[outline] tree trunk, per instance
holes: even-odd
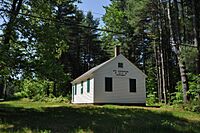
[[[161,55],[161,33],[160,35],[161,31],[161,28],[160,23],[161,25],[160,18],[161,14],[160,9],[160,1],[158,1],[160,0],[156,1],[156,3],[159,9],[159,11],[155,13],[155,16],[158,16],[155,18],[156,22],[155,27],[156,25],[155,32],[157,36],[154,43],[154,48],[156,61],[157,77],[157,84],[158,94],[158,98],[159,102],[162,102],[163,98],[163,81],[162,70]]]
[[[168,17],[169,21],[170,35],[170,41],[172,42],[170,42],[177,57],[178,61],[179,68],[181,77],[182,84],[183,96],[183,100],[185,104],[188,100],[187,97],[187,93],[186,93],[189,88],[188,83],[188,81],[186,73],[186,69],[183,61],[180,55],[180,46],[181,42],[180,37],[180,31],[179,14],[178,5],[177,0],[174,0],[175,10],[175,20],[176,18],[174,26],[175,27],[174,29],[175,31],[173,32],[172,26],[171,13],[171,0],[169,0],[168,7]],[[172,35],[174,34],[172,33],[176,33],[176,35]],[[176,43],[175,41],[176,39]]]
[[[4,83],[3,90],[3,99],[6,100],[7,96],[7,79],[4,75],[3,79]]]
[[[10,10],[9,14],[10,12],[9,21],[6,27],[5,31],[3,44],[5,45],[9,44],[10,40],[11,40],[13,27],[15,23],[17,15],[18,15],[22,5],[23,0],[13,0],[11,11]]]
[[[163,34],[162,27],[163,29],[162,24],[162,19],[161,21],[162,17],[160,17],[159,22],[159,27],[158,25],[159,29],[159,45],[160,49],[159,47],[160,51],[160,63],[161,69],[162,77],[159,78],[162,78],[162,84],[163,96],[165,104],[167,103],[166,87],[165,80],[165,70],[164,55],[164,51],[163,40],[162,36]]]
[[[197,51],[198,51],[197,56],[197,70],[196,70],[198,75],[199,73],[200,75],[200,44],[198,42]],[[200,39],[199,38],[199,40],[200,40]]]
[[[9,18],[9,20],[6,26],[5,31],[4,38],[2,42],[3,42],[3,46],[2,44],[3,49],[2,56],[3,54],[6,58],[4,59],[6,63],[6,67],[11,67],[13,66],[9,65],[8,59],[8,55],[7,51],[8,52],[10,48],[10,44],[9,44],[11,39],[13,35],[13,28],[15,24],[17,16],[18,15],[22,5],[23,0],[13,0],[13,2],[11,6],[12,6],[11,10],[9,11],[10,15],[8,18]],[[3,94],[4,100],[7,96],[7,77],[8,77],[7,75],[3,75],[4,79],[3,79],[4,81]]]
[[[157,76],[157,83],[158,97],[159,102],[161,102],[162,98],[162,88],[161,90],[162,86],[161,88],[160,74],[160,69],[159,60],[158,53],[158,49],[155,43],[155,40],[154,43],[154,51],[156,60],[156,64]]]
[[[160,55],[161,53],[161,61],[162,73],[162,77],[163,81],[162,79],[163,84],[162,82],[163,86],[163,96],[165,104],[167,104],[167,92],[166,85],[166,81],[165,76],[166,78],[165,73],[165,69],[164,56],[163,51],[162,49]]]
[[[161,65],[160,63],[161,71],[161,76],[163,77],[159,77],[162,79],[162,86],[163,98],[166,105],[167,101],[167,97],[168,83],[167,75],[166,74],[167,70],[166,53],[166,49],[168,44],[166,40],[167,40],[166,38],[167,34],[166,36],[166,31],[165,24],[167,23],[165,18],[166,16],[165,9],[163,4],[162,1],[158,1],[159,12],[158,15],[159,16],[158,21],[158,26],[159,40],[160,58]]]
[[[158,67],[159,81],[159,93],[160,91],[159,98],[161,102],[163,99],[163,78],[162,73],[163,75],[162,70],[162,66],[160,52],[161,54],[160,46],[158,46],[158,53],[157,51],[158,55]]]

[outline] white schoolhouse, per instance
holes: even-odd
[[[72,83],[72,103],[79,104],[91,103],[92,104],[138,104],[145,105],[146,103],[146,94],[145,81],[146,75],[126,58],[121,54],[120,53],[120,48],[116,46],[115,51],[115,57],[91,69],[70,83]]]

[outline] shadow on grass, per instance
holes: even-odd
[[[48,131],[53,133],[80,132],[86,132],[113,133],[117,132],[121,133],[128,132],[153,132],[151,133],[160,132],[167,132],[165,133],[174,132],[194,132],[198,133],[200,130],[200,122],[190,121],[173,116],[170,112],[159,112],[142,109],[136,108],[126,108],[122,109],[117,108],[97,107],[75,107],[71,106],[63,107],[53,107],[43,108],[42,111],[32,109],[21,108],[17,107],[13,107],[6,104],[0,104],[0,125],[8,125],[3,128],[0,126],[0,132],[14,132],[16,131],[21,132],[25,128],[27,128],[33,132]]]

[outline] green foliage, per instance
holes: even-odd
[[[163,126],[170,127],[176,127],[177,126],[175,122],[167,121],[169,120],[162,120],[161,123]]]
[[[21,83],[19,90],[17,90],[17,91],[14,95],[17,97],[24,98],[28,98],[33,99],[35,97],[44,97],[46,94],[46,90],[48,86],[48,82],[43,80],[38,80],[28,79],[24,79]]]
[[[198,75],[190,74],[189,77],[189,89],[187,93],[190,99],[191,100],[195,100],[193,101],[200,100],[199,97],[200,99],[200,75]]]
[[[200,113],[200,100],[193,100],[189,102],[188,103],[183,105],[182,108],[185,110],[195,112]]]
[[[188,72],[189,84],[189,90],[187,91],[187,95],[189,98],[189,102],[186,104],[182,104],[183,102],[183,97],[182,86],[181,81],[177,82],[176,91],[177,92],[172,93],[171,98],[171,102],[172,100],[173,104],[179,104],[181,103],[182,108],[186,110],[196,112],[200,112],[200,76],[189,73]]]
[[[99,20],[94,18],[92,14],[92,12],[88,12],[84,17],[81,23],[83,24],[81,25],[88,26],[93,28],[95,29],[85,28],[87,29],[82,29],[83,31],[81,35],[81,39],[82,37],[80,44],[81,42],[80,57],[81,61],[80,61],[83,68],[79,68],[82,69],[82,73],[87,71],[89,69],[105,61],[105,54],[106,54],[104,50],[103,50],[101,46],[101,42],[99,38],[100,34],[99,33],[95,28],[97,28],[99,24]]]
[[[193,47],[182,46],[181,49],[181,58],[186,62],[185,66],[186,64],[187,71],[191,73],[195,73],[196,71],[196,67],[197,53],[197,49]]]
[[[147,102],[146,100],[147,105],[156,105],[154,104],[158,103],[157,93],[156,88],[157,88],[156,84],[155,80],[156,81],[154,73],[151,68],[153,68],[152,66],[150,69],[146,69],[148,70],[147,72],[149,76],[148,77],[146,81],[147,96]]]
[[[199,100],[200,88],[200,76],[192,74],[193,73],[188,73],[189,87],[189,91],[188,89],[187,94],[188,96],[190,101],[195,101]],[[182,84],[181,81],[177,82],[176,91],[177,92],[172,93],[171,99],[173,102],[174,103],[180,103],[184,102],[181,100],[183,99]]]
[[[177,81],[176,92],[172,93],[171,94],[170,99],[171,97],[171,102],[175,103],[173,104],[182,103],[183,102],[183,98],[182,85],[181,81],[179,81],[178,83]]]
[[[54,84],[55,83],[44,80],[40,80],[24,79],[25,80],[21,81],[20,87],[17,91],[16,89],[14,95],[16,98],[26,98],[31,99],[29,100],[36,102],[34,101],[46,102],[61,103],[61,102],[65,103],[69,103],[71,98],[69,97],[70,95],[69,93],[67,97],[63,97],[60,93],[60,95],[59,97],[55,97],[52,93],[53,93],[53,86]],[[47,91],[49,91],[50,95],[48,97],[47,95]]]
[[[132,26],[137,27],[136,29],[138,30],[138,25],[140,25],[142,21],[146,18],[148,13],[149,13],[149,10],[146,10],[151,7],[148,4],[151,2],[148,0],[128,0],[127,5],[127,9],[126,13],[129,19],[129,22]]]
[[[146,74],[149,76],[146,78],[146,87],[147,95],[147,99],[146,103],[149,105],[156,105],[154,104],[158,103],[158,99],[157,88],[157,81],[154,64],[154,63],[149,61],[145,63],[147,64],[146,70]]]
[[[155,91],[153,94],[149,93],[151,94],[147,94],[146,103],[146,105],[156,105],[158,103],[158,99]]]
[[[141,57],[141,55],[140,57],[142,47],[141,45],[139,46],[142,40],[143,41],[140,35],[134,32],[135,27],[131,25],[128,21],[128,17],[126,13],[127,9],[127,1],[125,1],[113,0],[109,6],[105,7],[106,13],[103,17],[103,22],[104,20],[105,26],[102,28],[107,29],[115,32],[103,32],[101,37],[102,43],[103,48],[107,50],[108,55],[112,57],[114,54],[114,50],[113,50],[115,45],[120,45],[121,47],[121,53],[125,56],[133,63],[136,65],[140,65],[139,64],[136,60]]]
[[[113,3],[107,7],[105,7],[106,13],[103,17],[103,21],[105,22],[105,26],[108,28],[110,28],[114,31],[119,32],[119,31],[123,31],[125,27],[126,26],[122,24],[128,23],[124,20],[126,16],[125,17],[125,13],[124,10],[126,6],[124,2],[120,1],[115,1],[117,0],[111,2]]]
[[[0,41],[0,88],[5,88],[6,92],[11,94],[16,91],[15,96],[31,98],[34,101],[52,101],[65,101],[62,97],[56,98],[51,96],[51,92],[55,96],[65,96],[70,93],[70,81],[83,73],[89,69],[99,64],[113,56],[113,51],[114,45],[120,45],[122,49],[122,53],[133,63],[143,69],[148,76],[147,81],[147,103],[153,105],[157,100],[157,89],[159,82],[166,82],[167,93],[174,92],[174,84],[177,82],[179,74],[176,70],[177,66],[177,60],[173,54],[170,46],[169,25],[169,21],[167,15],[168,2],[164,1],[142,0],[111,0],[111,4],[107,7],[105,7],[106,13],[103,17],[104,24],[103,29],[114,32],[100,32],[96,29],[99,25],[99,21],[93,17],[90,11],[86,15],[78,9],[76,5],[78,0],[31,0],[23,1],[18,14],[18,12],[12,13],[12,6],[14,10],[18,9],[17,6],[22,0],[3,0],[0,6],[3,10],[0,11],[1,15],[7,22],[2,21]],[[180,36],[183,42],[192,43],[194,38],[192,19],[192,7],[190,2],[183,0],[178,3],[178,8],[180,8],[180,19],[181,23],[180,28],[181,32]],[[181,47],[181,58],[185,60],[187,69],[192,73],[195,73],[197,52],[196,48]],[[187,93],[191,100],[194,101],[198,99],[200,91],[199,77],[194,75],[189,78],[189,83],[190,89]],[[182,103],[182,98],[181,81],[177,85],[176,92],[171,94],[171,100],[175,103]],[[173,34],[175,38],[179,37],[176,32],[176,15],[179,11],[175,10],[174,1],[172,1],[171,12]],[[159,73],[157,69],[162,69],[163,73]],[[46,97],[50,92],[50,98]],[[124,34],[119,34],[115,32],[121,32]]]
[[[36,101],[43,102],[60,103],[70,103],[70,98],[68,97],[64,97],[62,96],[56,97],[52,95],[48,96],[50,97],[38,95],[34,97],[33,98],[31,101],[36,102]]]

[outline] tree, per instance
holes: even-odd
[[[199,12],[200,4],[200,2],[197,0],[192,0],[192,12],[193,16],[192,14],[193,21],[192,19],[193,27],[194,41],[194,45],[197,46],[197,52],[198,50],[197,59],[197,68],[196,70],[197,74],[200,74],[200,25],[199,21],[200,17],[199,19],[200,12],[199,14],[200,10]]]
[[[16,66],[15,55],[16,54],[15,49],[16,43],[13,43],[16,39],[18,37],[15,30],[17,21],[23,2],[23,0],[15,0],[11,1],[7,0],[9,1],[2,1],[2,6],[3,4],[2,10],[0,10],[2,14],[7,15],[7,20],[9,21],[2,24],[6,26],[3,29],[3,38],[1,42],[0,53],[0,71],[1,77],[0,79],[3,80],[4,87],[3,88],[3,96],[6,100],[7,90],[7,82],[11,74],[11,69],[9,69],[14,67],[12,66]],[[10,4],[10,6],[7,5]],[[4,20],[5,22],[5,17]]]
[[[82,61],[84,68],[84,72],[97,65],[103,62],[104,60],[104,52],[101,47],[100,35],[98,31],[94,28],[98,28],[99,22],[98,20],[93,18],[93,16],[91,12],[88,12],[84,19],[83,20],[83,25],[85,26],[92,27],[90,28],[86,28],[83,33],[83,36],[81,46],[83,50],[82,55],[83,58]]]
[[[79,40],[79,36],[71,36],[71,32],[78,31],[73,28],[78,26],[77,22],[76,24],[77,19],[82,20],[82,17],[77,9],[74,4],[75,1],[64,0],[62,1],[54,1],[49,3],[44,1],[43,4],[47,7],[42,10],[34,10],[37,9],[36,4],[32,3],[34,12],[37,14],[46,14],[43,16],[47,17],[48,21],[42,19],[35,25],[38,25],[34,32],[36,33],[34,37],[37,42],[35,44],[36,53],[36,57],[33,62],[35,63],[35,72],[37,77],[43,79],[47,80],[54,83],[53,92],[54,96],[58,96],[58,95],[62,94],[66,95],[66,87],[70,80],[70,72],[66,68],[70,59],[63,60],[63,56],[66,52],[70,51],[71,42],[71,38],[75,38],[75,40]]]
[[[182,36],[181,32],[184,31],[184,40],[187,34],[185,29],[181,27],[185,22],[184,15],[185,15],[183,10],[183,19],[179,14],[178,4],[177,1],[170,2],[172,1],[149,1],[143,0],[139,2],[135,0],[129,0],[127,4],[129,8],[128,8],[127,12],[129,21],[130,24],[137,29],[141,27],[146,27],[142,30],[148,30],[149,32],[147,36],[144,36],[153,44],[148,48],[153,49],[154,57],[155,57],[157,74],[158,94],[160,102],[163,98],[166,104],[170,97],[170,93],[174,91],[175,84],[179,79],[175,78],[180,75],[178,73],[174,75],[177,68],[180,68],[180,73],[183,84],[183,91],[185,95],[188,89],[187,82],[187,78],[185,68],[182,64],[183,60],[181,59],[180,52],[180,47],[182,44]],[[167,6],[168,2],[171,6],[173,3],[173,7],[170,6],[170,15],[167,11]],[[140,26],[142,20],[151,20],[147,23],[142,23],[144,26]],[[181,25],[179,18],[184,21]],[[172,41],[176,45],[170,45]],[[173,14],[171,13],[173,9]],[[136,32],[141,32],[140,30]],[[190,30],[189,28],[186,30]],[[174,54],[173,51],[171,51],[174,50]],[[183,0],[182,3],[183,5]]]
[[[67,51],[68,47],[68,43],[70,38],[68,35],[73,29],[70,27],[74,25],[73,23],[76,17],[81,17],[76,15],[77,9],[73,3],[77,1],[65,0],[60,1],[55,0],[51,1],[45,1],[41,0],[35,1],[30,0],[25,2],[14,0],[12,4],[11,11],[7,10],[9,7],[9,1],[5,2],[5,9],[3,9],[6,18],[6,14],[8,14],[9,22],[5,24],[4,33],[3,44],[10,43],[7,45],[2,45],[1,50],[4,51],[0,53],[4,56],[2,56],[1,63],[1,79],[3,79],[2,76],[13,77],[20,75],[20,78],[25,78],[29,77],[37,80],[42,79],[54,82],[54,94],[57,95],[56,90],[56,86],[61,88],[63,83],[69,82],[68,72],[64,71],[64,65],[60,60],[61,56],[63,52]],[[19,74],[13,72],[18,70]],[[6,67],[7,71],[4,71]],[[5,80],[6,82],[8,78]],[[6,89],[6,83],[5,86]]]
[[[135,27],[131,25],[128,20],[128,16],[127,9],[128,11],[128,6],[126,1],[117,0],[113,0],[111,4],[107,7],[105,7],[106,13],[103,17],[103,20],[105,24],[104,29],[108,29],[114,31],[110,33],[103,33],[102,37],[103,45],[110,55],[111,56],[115,55],[113,54],[113,50],[115,45],[121,45],[121,50],[124,55],[132,62],[138,66],[140,66],[140,63],[142,59],[143,62],[143,58],[141,59],[142,55],[141,56],[141,51],[145,51],[145,49],[144,45],[142,46],[145,42],[144,39],[145,33],[140,34],[134,33],[139,29],[133,28]],[[146,52],[142,52],[143,54]]]
[[[179,16],[179,12],[177,0],[174,0],[175,16],[175,21],[174,30],[173,32],[172,24],[171,13],[172,9],[171,4],[171,0],[169,2],[169,4],[168,15],[170,31],[171,45],[173,46],[175,54],[176,54],[178,61],[181,77],[182,84],[183,96],[184,102],[185,104],[188,100],[186,92],[189,90],[188,81],[186,73],[185,63],[184,62],[181,58],[180,53],[180,47],[181,43],[180,32],[180,27]],[[175,35],[172,33],[176,33]]]

